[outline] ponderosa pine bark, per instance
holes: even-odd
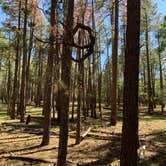
[[[146,25],[145,34],[146,48],[146,52],[147,68],[147,77],[148,75],[147,79],[148,87],[148,92],[147,90],[148,94],[147,94],[148,96],[148,113],[152,113],[153,111],[153,97],[152,92],[151,77],[150,64],[149,45],[149,35],[148,22],[148,18],[146,10],[145,12],[145,25],[146,23],[145,27]]]
[[[62,49],[62,53],[61,60],[62,58],[61,65],[62,63],[61,80],[63,85],[64,85],[61,90],[60,99],[61,100],[60,109],[61,117],[59,141],[58,156],[57,166],[65,166],[66,164],[67,149],[68,139],[68,122],[69,106],[70,86],[71,67],[71,63],[72,47],[68,45],[63,44]],[[68,30],[69,28],[72,32],[73,26],[73,22],[74,4],[74,0],[70,0],[70,1],[65,0],[64,3],[64,24],[68,26],[69,27],[64,27],[64,34],[63,41],[70,42],[70,41],[72,38],[72,33],[69,31]]]
[[[107,45],[107,49],[106,53],[107,55],[107,59],[106,70],[105,68],[106,72],[106,106],[110,106],[111,104],[111,83],[112,85],[111,80],[111,66],[109,52],[109,47],[110,45],[107,33],[105,28],[104,27],[106,38],[107,43],[106,47]],[[113,19],[113,11],[111,11],[111,25],[112,27]],[[113,30],[112,33],[113,35]]]
[[[152,97],[153,101],[152,99],[153,107],[154,108],[156,108],[156,102],[154,98],[155,98],[155,93],[156,95],[155,88],[155,82],[156,84],[155,77],[155,70],[154,61],[151,65],[151,81],[152,89],[152,93],[153,99]]]
[[[76,93],[75,95],[76,91],[75,93],[76,89],[75,91],[76,87],[76,79],[77,67],[77,63],[75,63],[74,72],[74,78],[72,84],[72,108],[71,121],[75,122],[74,121],[74,115],[75,109],[75,105]]]
[[[25,115],[26,103],[25,99],[26,101],[26,73],[27,57],[27,43],[26,39],[27,33],[27,21],[28,9],[27,11],[28,0],[25,0],[24,18],[24,22],[23,35],[23,55],[22,70],[21,83],[20,96],[19,111],[21,116],[20,117],[20,121],[23,122],[25,121],[24,117]]]
[[[76,130],[76,144],[79,144],[81,140],[80,133],[81,121],[81,117],[82,101],[82,89],[83,91],[82,86],[83,82],[82,67],[83,63],[82,65],[83,62],[80,62],[78,65],[78,71],[79,73],[78,78],[77,82],[78,80],[78,88],[77,103],[77,118],[76,127],[77,125]],[[82,41],[82,32],[79,31],[78,34],[78,44],[80,45]],[[79,60],[81,57],[81,50],[79,49],[77,49],[77,56]]]
[[[20,31],[20,27],[21,11],[21,0],[19,2],[19,6],[18,21],[18,27],[17,40],[16,53],[15,62],[14,77],[13,89],[12,100],[12,107],[11,105],[12,109],[11,107],[12,112],[11,113],[11,118],[14,119],[15,119],[15,105],[18,94],[18,88],[17,84],[18,86],[17,80],[18,82],[18,73],[19,61],[20,57],[19,59],[20,51],[19,52],[20,44],[20,33],[19,35]]]
[[[117,0],[115,0],[115,18],[114,39],[113,45],[112,48],[113,46],[112,59],[112,88],[111,105],[111,125],[116,125],[117,103],[117,77],[118,71],[117,67],[118,59],[118,33],[119,29],[118,26],[119,22],[118,24],[119,10],[119,1]]]
[[[28,54],[27,60],[26,73],[26,104],[29,104],[30,102],[30,98],[31,100],[30,95],[30,79],[29,81],[30,77],[30,68],[31,54],[33,46],[33,35],[34,31],[33,26],[33,22],[36,20],[31,20],[30,35],[29,43]]]
[[[11,82],[12,84],[11,80],[12,82],[11,78],[12,79],[11,64],[11,59],[10,61],[11,55],[9,55],[8,62],[8,70],[7,68],[8,72],[7,76],[8,74],[7,83],[7,105],[8,103],[7,108],[7,114],[10,115],[11,118],[11,111],[12,113],[11,106],[11,95],[12,93],[11,94],[12,90]],[[10,41],[10,38],[9,39]]]
[[[93,52],[92,57],[92,65],[93,63],[92,70],[92,91],[90,99],[91,98],[90,104],[91,102],[91,117],[96,118],[97,118],[96,107],[96,54],[97,53]],[[95,32],[96,27],[95,22],[95,16],[94,9],[95,11],[94,6],[94,1],[92,0],[92,28]]]
[[[54,46],[55,36],[54,32],[55,24],[55,11],[57,3],[57,0],[51,0],[51,5],[50,22],[50,26],[51,26],[50,30],[49,45],[50,45],[49,49],[47,62],[46,77],[44,91],[44,101],[43,110],[44,114],[43,131],[43,136],[41,145],[44,146],[44,145],[48,145],[50,140],[50,135],[51,117],[52,99],[52,84],[53,74],[54,52],[55,51]]]
[[[128,0],[127,3],[127,23],[126,40],[125,61],[124,82],[124,94],[123,103],[124,101],[123,110],[123,121],[122,134],[121,149],[120,166],[136,166],[138,165],[137,161],[138,157],[137,153],[138,141],[138,97],[139,75],[139,49],[140,27],[140,0]]]
[[[159,59],[159,64],[160,78],[160,86],[161,100],[161,104],[160,102],[161,108],[161,113],[165,112],[164,111],[163,95],[163,75],[162,66],[161,57],[160,46],[161,48],[160,43],[161,45],[160,40],[160,34],[158,31],[158,37],[157,35],[158,41],[158,59],[159,57],[158,61]]]
[[[41,46],[39,46],[38,57],[38,61],[39,59],[38,64],[38,68],[36,72],[38,76],[37,77],[37,84],[36,82],[37,86],[36,91],[37,89],[35,102],[36,103],[36,107],[39,106],[40,107],[41,106],[42,92],[42,79],[43,67],[42,54],[42,50]],[[33,93],[32,94],[33,96]]]

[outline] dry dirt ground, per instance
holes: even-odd
[[[41,140],[42,136],[42,123],[41,108],[28,107],[26,115],[31,114],[31,123],[28,125],[22,124],[17,120],[11,120],[7,117],[6,112],[5,105],[0,104],[0,166],[19,166],[26,165],[49,166],[55,165],[57,157],[59,127],[56,123],[52,123],[50,145],[42,147],[40,147]],[[82,120],[82,133],[84,133],[91,125],[92,129],[85,139],[78,145],[75,145],[75,123],[70,123],[69,130],[69,141],[68,146],[67,165],[92,166],[119,166],[120,147],[122,120],[121,112],[118,113],[118,124],[114,127],[110,126],[109,123],[110,110],[103,109],[103,123],[100,119],[96,119],[88,118],[86,121]],[[139,161],[139,165],[144,166],[166,166],[166,114],[162,115],[157,111],[152,115],[146,115],[146,108],[141,107],[140,112],[139,132],[140,146],[139,153],[140,157]]]

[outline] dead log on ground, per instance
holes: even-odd
[[[92,127],[89,127],[87,131],[81,135],[81,141],[87,136],[92,129]]]

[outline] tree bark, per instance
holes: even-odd
[[[78,90],[77,105],[77,120],[76,127],[77,125],[76,130],[76,144],[79,144],[81,140],[80,134],[81,118],[81,112],[80,114],[82,107],[82,92],[83,88],[82,90],[83,85],[81,84],[83,84],[82,69],[83,62],[80,62],[78,65],[78,71],[79,73],[78,78],[77,82],[78,80]],[[78,44],[80,45],[82,41],[82,34],[79,30],[78,35]],[[77,56],[79,60],[81,57],[81,51],[79,48],[77,51]]]
[[[148,84],[148,113],[152,113],[153,111],[153,101],[152,97],[153,99],[152,92],[151,77],[150,69],[150,65],[149,50],[149,36],[148,23],[148,19],[147,12],[145,13],[146,19],[145,17],[146,21],[146,29],[145,33],[146,47],[146,53],[147,63],[147,67],[148,81],[147,80]]]
[[[19,31],[17,35],[17,44],[16,53],[15,64],[14,79],[13,87],[12,102],[12,107],[11,118],[14,119],[15,119],[15,105],[18,95],[18,85],[17,87],[18,83],[17,84],[18,80],[18,73],[19,61],[20,57],[19,59],[20,51],[19,52],[20,43],[20,33],[19,35],[20,31],[20,27],[21,11],[21,0],[19,2],[19,7],[18,22],[18,31]]]
[[[25,121],[24,116],[25,116],[26,102],[25,103],[26,97],[26,73],[27,57],[27,43],[26,39],[27,33],[27,12],[28,14],[27,8],[28,0],[25,0],[24,21],[23,36],[23,55],[22,70],[21,82],[20,97],[19,110],[21,117],[20,116],[20,121],[23,122]]]
[[[138,165],[137,160],[138,132],[138,99],[139,69],[139,49],[140,27],[140,0],[128,0],[127,3],[127,23],[126,44],[125,58],[124,85],[124,93],[123,118],[122,137],[121,146],[121,150],[120,165],[123,166],[136,166]]]
[[[43,136],[41,145],[44,146],[44,145],[48,145],[50,140],[50,135],[51,117],[52,99],[52,82],[53,70],[53,66],[54,60],[53,60],[55,48],[54,50],[54,44],[55,38],[54,34],[55,22],[55,11],[57,3],[57,0],[51,0],[51,6],[50,23],[51,26],[50,31],[50,37],[49,42],[50,40],[50,46],[48,54],[47,65],[46,73],[46,77],[44,91],[45,92],[43,110],[44,114],[43,131]]]
[[[113,44],[112,48],[113,46],[112,59],[112,94],[111,99],[112,97],[111,102],[111,125],[116,125],[117,103],[117,89],[118,91],[117,84],[117,76],[118,72],[117,70],[118,54],[118,26],[119,22],[118,24],[119,8],[119,1],[117,0],[115,0],[115,25],[114,40]]]
[[[30,65],[31,55],[33,44],[33,30],[34,32],[33,27],[30,27],[30,37],[29,41],[28,56],[27,60],[26,73],[26,104],[29,104],[30,102],[30,81],[29,79],[30,75],[29,77],[30,73]],[[32,23],[34,21],[33,19]]]
[[[38,77],[37,75],[37,84],[36,82],[37,86],[36,99],[35,98],[36,102],[35,100],[36,106],[40,106],[39,107],[41,106],[42,92],[42,78],[43,66],[42,57],[42,53],[41,48],[42,50],[41,46],[39,46],[38,57],[38,62],[39,60],[38,64],[38,68],[37,71],[38,69],[37,73]]]
[[[60,106],[61,108],[61,116],[60,131],[59,140],[58,157],[57,166],[65,166],[66,164],[67,149],[68,139],[68,120],[69,104],[70,88],[71,64],[71,60],[72,48],[68,45],[63,45],[62,52],[62,71],[61,80],[64,86],[62,88],[60,96],[61,102]],[[65,0],[64,3],[64,24],[69,26],[68,27],[71,31],[73,28],[73,20],[74,4],[74,0],[67,1]],[[66,41],[70,42],[70,41],[72,37],[70,32],[68,32],[66,27],[64,27],[64,35],[63,40]]]
[[[12,110],[11,109],[11,95],[12,89],[11,82],[12,84],[11,79],[12,79],[11,66],[11,62],[10,58],[11,58],[9,54],[8,63],[8,77],[7,81],[8,79],[7,84],[7,105],[8,103],[7,108],[7,112],[10,117],[11,117]]]
[[[93,79],[92,84],[92,89],[91,104],[91,115],[93,118],[97,118],[96,109],[96,54],[97,53],[93,52],[92,57],[92,62],[93,66],[92,69],[92,81]],[[95,21],[94,4],[94,1],[92,0],[92,28],[95,32],[96,28]]]
[[[161,101],[160,106],[161,104],[161,113],[165,112],[164,111],[163,95],[163,76],[162,65],[161,60],[160,45],[160,34],[158,34],[158,52],[159,64],[160,78],[160,89]]]

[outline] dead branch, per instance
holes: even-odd
[[[81,135],[81,141],[87,136],[92,129],[92,127],[89,127],[87,131]]]

